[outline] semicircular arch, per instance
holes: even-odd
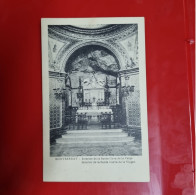
[[[109,50],[115,57],[117,60],[117,64],[118,62],[119,70],[122,66],[122,62],[123,64],[121,57],[121,56],[118,51],[117,49],[110,45],[109,44],[97,41],[90,41],[88,42],[81,43],[76,44],[70,48],[65,57],[62,64],[62,69],[60,70],[66,70],[67,63],[69,59],[72,55],[75,52],[79,49],[86,46],[91,46],[91,45],[104,47],[105,48]]]

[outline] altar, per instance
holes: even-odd
[[[113,112],[111,108],[109,103],[110,95],[108,83],[108,78],[106,77],[104,78],[96,77],[95,74],[91,74],[93,75],[84,79],[79,78],[79,85],[77,93],[77,99],[75,99],[75,102],[78,102],[76,114],[76,122],[80,121],[81,119],[81,123],[87,120],[88,124],[97,124],[104,121],[109,123],[113,121]]]
[[[84,114],[86,114],[89,123],[96,123],[100,122],[101,116],[104,114],[109,114],[111,115],[111,119],[113,119],[113,114],[112,109],[111,109],[107,106],[100,106],[102,107],[95,106],[91,106],[93,107],[85,108],[87,107],[82,107],[77,110],[77,115]]]

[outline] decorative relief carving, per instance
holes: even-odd
[[[57,31],[53,30],[52,28],[48,28],[48,37],[51,38],[52,38],[61,42],[67,43],[67,40],[69,42],[71,40],[73,40],[68,37],[65,37],[65,35],[61,34]]]
[[[68,44],[64,44],[63,47],[61,47],[56,55],[56,57],[52,64],[48,67],[50,67],[50,70],[57,71],[63,71],[65,70],[61,70],[62,66],[61,64],[64,58],[68,52],[70,48],[73,48],[71,47],[79,41],[70,40],[72,41],[68,42],[66,43]],[[50,49],[51,51],[51,48]]]
[[[53,26],[55,25],[49,26],[49,34],[51,34],[55,35],[55,31],[57,34],[57,36],[60,40],[63,37],[67,39],[83,40],[90,39],[107,39],[114,38],[114,41],[117,40],[125,38],[128,36],[130,36],[136,29],[137,31],[137,24],[125,24],[121,25],[112,25],[112,27],[107,29],[108,28],[98,29],[83,29],[75,28],[71,26],[67,25],[68,26]]]
[[[125,48],[120,44],[120,40],[125,40],[137,32],[137,24],[127,25],[129,24],[125,25],[113,25],[111,26],[116,26],[109,29],[111,30],[107,32],[105,29],[100,30],[97,30],[98,34],[96,34],[94,29],[83,30],[78,28],[74,28],[74,30],[74,32],[69,31],[74,27],[70,26],[62,26],[61,28],[58,26],[49,26],[48,33],[49,31],[49,37],[53,38],[59,41],[66,43],[57,54],[57,56],[54,63],[51,65],[51,69],[58,71],[64,71],[63,68],[64,65],[69,56],[78,48],[88,44],[93,44],[103,45],[114,53],[118,59],[121,67],[121,69],[126,69],[128,67],[134,67],[136,63],[133,62],[133,58],[131,60]],[[99,43],[94,39],[102,40],[104,37],[105,41],[99,41]],[[92,34],[81,34],[81,32],[85,32],[85,33],[89,32]],[[88,42],[83,39],[89,39],[89,41]]]
[[[132,36],[134,36],[132,35],[138,32],[138,26],[137,25],[133,25],[128,28],[124,30],[119,34],[115,35],[112,39],[114,42],[117,41],[124,40],[131,37]]]
[[[107,42],[111,45],[116,48],[121,55],[122,60],[123,58],[123,64],[122,62],[123,66],[121,66],[121,69],[124,69],[122,68],[126,66],[124,65],[128,63],[128,55],[126,51],[120,44],[115,42],[112,40],[107,40]]]
[[[119,37],[119,39],[113,39],[107,40],[118,49],[122,56],[124,60],[125,66],[122,68],[124,69],[137,67],[138,65],[138,44],[137,40],[138,36],[137,35],[137,31],[135,31],[130,34],[122,38]]]
[[[71,43],[67,42],[62,42],[53,38],[49,37],[48,40],[48,52],[49,62],[49,66],[50,70],[51,70],[55,71],[59,69],[58,65],[59,67],[58,59],[57,59],[59,51],[64,47],[66,47]]]
[[[58,70],[60,71],[64,71],[64,68],[62,68],[62,64],[64,60],[64,59],[67,55],[69,51],[72,47],[78,43],[78,41],[74,40],[70,40],[69,43],[70,44],[64,45],[65,46],[61,48],[61,51],[60,49],[57,55],[56,60],[59,66],[58,65]]]

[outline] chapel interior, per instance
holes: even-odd
[[[65,132],[71,130],[115,129],[124,128],[134,129],[138,131],[141,130],[140,107],[139,75],[138,44],[138,29],[136,24],[113,24],[109,25],[90,25],[74,26],[48,25],[48,46],[49,76],[50,130],[50,139],[53,140]]]

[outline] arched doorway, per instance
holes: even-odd
[[[81,47],[76,50],[71,54],[66,62],[65,67],[65,72],[69,75],[67,79],[65,79],[66,86],[68,90],[66,90],[65,103],[66,101],[65,108],[66,112],[65,112],[68,117],[65,121],[66,124],[69,123],[70,128],[87,128],[86,124],[91,125],[90,129],[94,127],[91,126],[97,126],[104,128],[112,128],[119,127],[123,123],[121,111],[121,100],[122,102],[121,93],[121,82],[119,78],[119,71],[120,67],[118,58],[116,56],[112,51],[107,48],[100,45],[86,45]]]

